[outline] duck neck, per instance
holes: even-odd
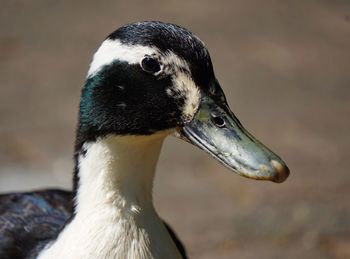
[[[108,206],[136,212],[142,207],[152,206],[152,192],[153,182],[156,166],[165,135],[153,135],[151,136],[109,136],[99,139],[94,142],[83,144],[83,150],[78,159],[78,170],[79,182],[77,188],[75,200],[76,204],[75,209],[75,214],[84,213],[91,213],[92,209],[96,211],[96,208]]]
[[[180,254],[161,220],[154,209],[152,201],[152,189],[155,170],[161,148],[165,135],[156,134],[149,136],[110,136],[99,138],[92,142],[84,143],[78,157],[77,171],[79,178],[77,186],[75,201],[76,203],[74,216],[71,221],[62,231],[56,240],[41,253],[39,259],[64,258],[110,258],[114,259],[121,258],[181,258]]]

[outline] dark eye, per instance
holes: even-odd
[[[217,127],[221,128],[225,127],[225,121],[221,116],[213,115],[212,114],[212,118],[211,118],[213,122]]]
[[[151,57],[145,57],[141,62],[141,68],[146,72],[154,74],[160,71],[161,70],[160,63],[159,65],[158,61]]]

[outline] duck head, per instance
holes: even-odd
[[[112,134],[119,135],[150,135],[160,132],[172,133],[180,138],[189,142],[208,153],[231,170],[243,176],[254,179],[282,182],[288,177],[289,171],[286,165],[278,156],[247,132],[229,107],[223,92],[215,76],[209,53],[201,40],[189,31],[176,25],[159,22],[142,22],[124,26],[118,29],[107,37],[95,54],[88,73],[86,83],[82,91],[78,136],[77,143]]]

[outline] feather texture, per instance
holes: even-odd
[[[22,193],[13,193],[0,195],[0,259],[31,259],[36,257],[39,253],[48,243],[56,238],[65,225],[70,220],[72,213],[72,192],[55,189],[37,191]],[[169,225],[164,222],[167,229],[183,258],[187,258],[185,250],[181,242]]]

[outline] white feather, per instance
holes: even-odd
[[[155,48],[139,45],[129,45],[121,43],[119,40],[114,40],[106,39],[101,45],[94,55],[93,60],[90,66],[87,76],[88,78],[93,76],[100,71],[103,67],[112,63],[113,61],[118,60],[127,62],[129,64],[136,64],[140,62],[145,55],[151,55],[159,51]]]
[[[152,201],[152,190],[154,174],[162,143],[166,135],[158,133],[151,136],[130,136],[122,137],[110,136],[85,145],[87,152],[85,157],[80,157],[79,172],[80,179],[77,197],[77,213],[73,220],[65,228],[54,242],[50,245],[39,255],[39,259],[55,259],[59,258],[72,259],[112,259],[127,258],[131,259],[162,258],[182,258],[159,217],[154,209]]]
[[[193,117],[199,106],[201,97],[200,92],[198,87],[193,80],[191,76],[191,71],[187,62],[171,51],[166,51],[166,53],[161,56],[161,61],[164,66],[164,72],[172,77],[173,85],[166,89],[166,93],[170,96],[174,98],[184,98],[184,104],[182,108],[182,115],[184,122],[190,121]]]
[[[184,122],[187,122],[191,120],[195,114],[199,106],[201,98],[200,92],[198,88],[190,76],[182,72],[181,72],[177,74],[177,76],[173,78],[173,96],[176,98],[178,94],[178,97],[184,97],[184,104],[182,110],[182,114]]]

